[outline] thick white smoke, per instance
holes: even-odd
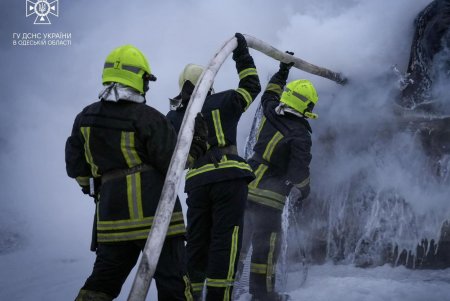
[[[322,232],[313,234],[328,242],[329,257],[354,261],[355,249],[362,248],[361,244],[369,243],[373,249],[366,252],[373,257],[391,245],[412,250],[422,238],[437,239],[442,222],[449,217],[448,196],[450,192],[443,178],[436,178],[436,166],[429,154],[425,152],[417,127],[412,126],[394,114],[396,110],[395,101],[399,93],[397,81],[391,69],[396,64],[404,72],[409,56],[415,17],[430,1],[415,2],[399,1],[381,4],[371,1],[355,1],[335,14],[318,13],[317,7],[309,7],[296,13],[291,17],[289,26],[279,32],[282,48],[294,49],[302,58],[344,73],[350,78],[348,86],[340,87],[326,81],[312,78],[318,88],[320,101],[316,107],[320,117],[313,121],[313,154],[312,173],[313,201],[320,207],[323,200],[331,210],[321,213],[323,219],[328,221],[327,227],[321,224]],[[435,66],[441,66],[435,90],[444,107],[448,107],[448,69],[444,69],[443,62]],[[381,258],[363,258],[361,264],[374,264],[384,262]],[[312,77],[293,73],[291,77]],[[448,162],[443,162],[442,170],[448,169]],[[441,57],[448,58],[445,48]]]

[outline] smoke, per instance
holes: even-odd
[[[308,7],[292,16],[288,27],[279,32],[281,49],[294,49],[296,54],[309,61],[342,72],[349,77],[349,84],[343,87],[303,74],[315,83],[319,94],[319,102],[316,107],[320,119],[311,121],[313,132],[312,189],[314,195],[310,201],[315,203],[320,214],[315,219],[328,219],[324,229],[324,224],[319,224],[329,246],[328,255],[336,259],[354,260],[358,249],[369,257],[377,256],[387,248],[397,245],[414,251],[417,243],[424,238],[438,238],[442,222],[449,217],[448,196],[448,155],[439,158],[431,150],[435,145],[424,145],[430,140],[430,144],[436,143],[444,144],[449,135],[442,135],[440,142],[419,125],[407,122],[397,115],[395,103],[399,93],[397,80],[391,70],[391,66],[398,65],[404,72],[409,56],[414,17],[431,1],[423,1],[413,4],[403,1],[382,4],[369,1],[348,2],[348,9],[332,14],[325,12],[318,14],[317,7]],[[438,115],[447,114],[449,81],[448,72],[448,47],[435,57],[436,69],[434,91],[437,103],[441,104]],[[363,258],[362,265],[382,263],[385,259]],[[377,245],[371,250],[361,250],[361,244]],[[323,201],[329,207],[328,215],[323,216]],[[442,175],[437,176],[437,164]],[[293,43],[292,37],[302,37],[297,40]],[[294,73],[291,79],[300,77]]]

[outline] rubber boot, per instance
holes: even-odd
[[[112,301],[113,299],[112,297],[102,292],[100,292],[88,290],[81,289],[78,295],[75,300],[76,301]]]

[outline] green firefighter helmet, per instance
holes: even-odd
[[[148,88],[148,81],[151,80],[153,81],[157,79],[151,74],[151,70],[148,62],[146,58],[139,49],[131,45],[126,45],[115,48],[107,57],[104,66],[102,77],[102,84],[113,82],[120,83],[133,88],[143,94],[144,94]]]
[[[181,91],[186,81],[190,81],[193,86],[195,86],[204,70],[202,66],[194,64],[187,64],[181,73],[179,77],[179,85],[180,91]]]
[[[318,115],[311,112],[318,100],[318,96],[316,90],[313,85],[309,80],[299,79],[301,80],[294,80],[287,84],[285,90],[282,95],[280,101],[293,109],[301,114],[305,117],[314,119],[318,117]]]

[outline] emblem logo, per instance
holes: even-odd
[[[47,0],[26,0],[26,17],[32,16],[32,15],[36,14],[36,18],[33,24],[51,24],[50,20],[48,16],[50,14],[58,17],[59,5],[59,0],[54,0],[50,2]]]

